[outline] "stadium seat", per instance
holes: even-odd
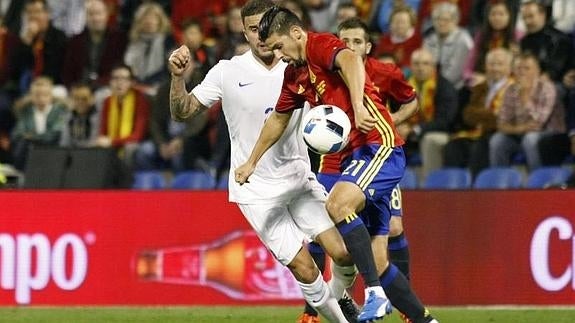
[[[200,171],[187,171],[176,174],[172,182],[171,187],[174,189],[179,189],[202,190],[210,190],[216,188],[216,181],[210,174]]]
[[[229,182],[229,171],[225,171],[221,173],[217,182],[217,184],[216,189],[221,190],[228,190]]]
[[[539,188],[546,188],[551,186],[564,185],[571,174],[573,170],[557,166],[555,167],[542,167],[531,171],[527,179],[526,188],[530,188],[534,189]]]
[[[431,172],[427,177],[422,188],[427,189],[467,189],[471,187],[471,174],[467,169],[463,168],[443,168]]]
[[[479,173],[473,184],[473,188],[478,189],[504,189],[521,188],[522,184],[522,173],[516,169],[511,167],[491,167],[483,170]]]
[[[405,189],[417,189],[418,187],[418,180],[415,171],[410,168],[406,168],[405,171],[404,175],[401,180],[399,184],[400,188]]]
[[[139,171],[134,173],[134,181],[132,185],[132,189],[147,190],[151,190],[162,189],[166,188],[166,181],[164,175],[159,171]]]

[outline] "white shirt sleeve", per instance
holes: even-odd
[[[223,93],[223,81],[224,68],[227,61],[221,61],[211,68],[202,82],[195,87],[192,91],[193,95],[198,99],[201,104],[209,108],[216,102],[222,99]]]

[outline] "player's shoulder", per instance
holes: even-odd
[[[397,65],[393,63],[383,62],[376,59],[372,57],[368,57],[366,60],[366,66],[369,67],[376,69],[379,71],[394,74],[402,74],[401,70]]]

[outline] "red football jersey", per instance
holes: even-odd
[[[373,85],[378,92],[382,102],[388,102],[390,99],[400,104],[405,104],[413,101],[416,97],[415,89],[406,81],[401,70],[394,64],[380,62],[374,58],[368,57],[365,62],[366,72],[371,80]],[[319,173],[339,173],[342,156],[342,152],[338,153],[321,156],[319,168]]]
[[[335,57],[340,50],[346,49],[346,45],[333,34],[308,32],[308,39],[306,47],[308,76],[304,78],[301,67],[297,68],[290,65],[286,69],[282,91],[276,107],[277,112],[286,112],[301,107],[301,103],[311,96],[310,87],[315,91],[317,101],[312,105],[323,104],[330,104],[340,107],[349,117],[354,126],[354,115],[348,88],[339,73],[334,64]],[[352,126],[349,143],[345,150],[348,154],[352,150],[366,144],[378,144],[390,147],[398,146],[404,144],[403,140],[398,134],[391,120],[391,117],[366,73],[364,104],[368,109],[371,115],[378,120],[373,130],[366,134],[361,132]]]

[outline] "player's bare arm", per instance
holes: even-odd
[[[412,100],[412,101],[405,104],[402,104],[396,112],[391,114],[392,120],[395,125],[398,125],[402,123],[408,119],[416,113],[419,109],[419,104],[417,99]]]
[[[362,58],[351,50],[345,49],[337,53],[335,60],[335,65],[341,70],[342,76],[348,87],[354,112],[355,126],[361,131],[365,133],[369,132],[374,128],[376,120],[373,118],[363,104],[365,80],[365,67]]]
[[[188,93],[185,87],[185,80],[184,73],[191,68],[191,55],[187,46],[183,45],[170,54],[168,61],[168,67],[172,76],[170,91],[170,110],[172,118],[177,121],[183,121],[198,114],[206,109],[197,99],[193,94],[188,94]]]
[[[286,113],[279,113],[274,110],[265,123],[260,133],[260,135],[247,161],[236,169],[234,172],[235,176],[235,181],[241,185],[247,182],[249,177],[253,172],[258,162],[266,151],[274,144],[278,141],[286,128],[291,118],[292,112]]]

